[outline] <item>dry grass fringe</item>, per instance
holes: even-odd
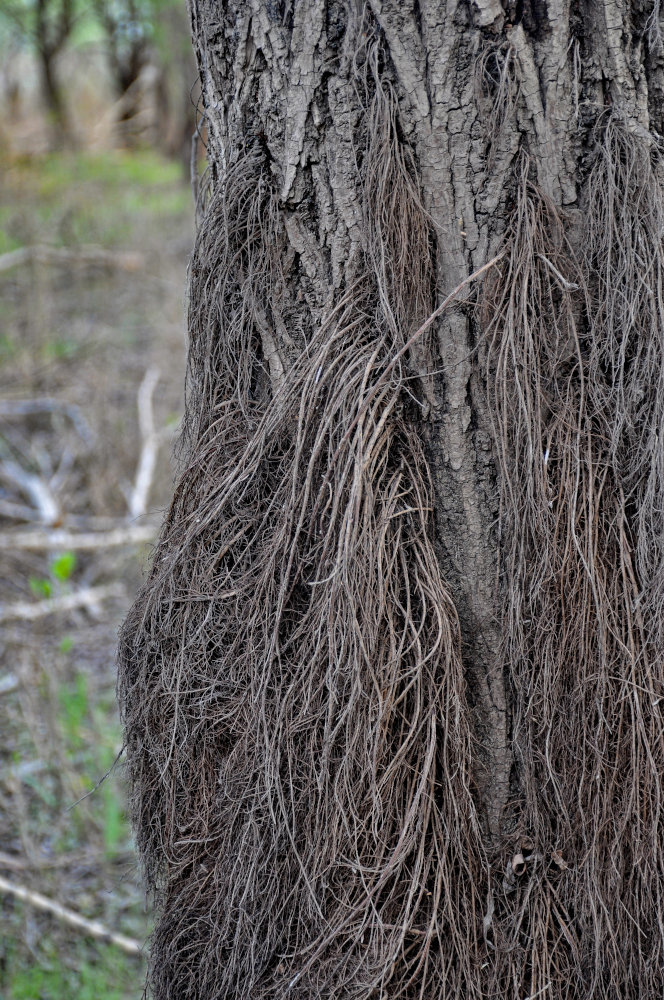
[[[526,855],[517,872],[510,866],[497,892],[494,928],[496,948],[495,995],[536,995],[547,988],[557,998],[661,997],[664,978],[664,775],[662,643],[664,512],[664,244],[664,209],[660,156],[615,113],[597,125],[595,161],[587,184],[583,259],[577,260],[565,236],[563,220],[528,180],[528,163],[524,165],[506,263],[485,304],[491,318],[490,374],[502,479],[502,534],[505,648],[516,714],[514,733],[520,794],[516,803],[513,851]]]
[[[651,52],[659,56],[664,52],[664,41],[662,33],[662,23],[661,0],[653,0],[653,7],[646,23],[645,37]]]
[[[209,204],[190,270],[190,370],[181,477],[155,556],[151,576],[125,624],[120,645],[120,686],[137,840],[160,911],[151,949],[150,990],[157,1000],[307,998],[474,996],[477,937],[481,930],[483,864],[470,786],[471,752],[456,613],[439,571],[431,540],[431,486],[420,444],[403,413],[409,402],[402,364],[371,394],[387,364],[432,309],[432,236],[396,128],[396,100],[373,72],[367,85],[365,177],[366,247],[357,278],[303,343],[291,336],[287,376],[278,316],[285,297],[280,212],[258,156],[246,155],[230,167]]]
[[[482,118],[482,126],[487,148],[487,158],[486,167],[489,172],[495,164],[496,151],[513,114],[519,95],[519,83],[514,64],[515,55],[513,46],[508,42],[487,46],[477,59],[474,68],[474,79],[477,101],[483,111]]]

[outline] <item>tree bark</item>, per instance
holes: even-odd
[[[161,903],[150,977],[156,997],[617,997],[661,995],[664,984],[663,748],[661,739],[664,510],[664,207],[661,160],[664,66],[659,7],[639,0],[373,1],[368,4],[189,0],[206,117],[209,168],[191,273],[189,390],[181,475],[147,585],[123,629],[120,682],[139,843]],[[453,300],[429,326],[434,309],[456,288]]]
[[[55,144],[60,145],[68,134],[68,127],[66,111],[55,73],[55,60],[56,54],[47,49],[39,52],[41,67],[41,76],[43,100],[51,121]]]

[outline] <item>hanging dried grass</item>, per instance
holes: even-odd
[[[190,270],[190,369],[182,476],[155,555],[151,577],[124,625],[120,650],[120,695],[125,727],[135,829],[150,885],[156,890],[159,916],[151,947],[150,989],[157,999],[415,997],[473,995],[482,864],[470,786],[470,744],[456,613],[439,571],[431,540],[431,488],[421,446],[403,412],[410,404],[400,363],[381,381],[385,368],[430,311],[433,284],[432,235],[396,131],[396,102],[369,59],[365,171],[366,247],[354,281],[318,326],[283,359],[271,318],[282,293],[282,221],[259,157],[245,156],[229,169],[211,200]]]
[[[662,608],[664,357],[664,211],[659,154],[631,131],[616,113],[597,125],[595,161],[587,184],[583,259],[576,260],[559,214],[528,180],[528,162],[524,163],[509,246],[509,258],[486,303],[491,320],[490,372],[502,477],[502,532],[505,654],[512,679],[519,795],[514,804],[514,852],[524,863],[508,865],[494,904],[497,959],[493,988],[497,995],[537,995],[548,988],[555,997],[654,997],[662,994],[664,962],[664,881]]]

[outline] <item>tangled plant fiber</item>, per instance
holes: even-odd
[[[664,497],[662,433],[664,429],[664,206],[659,156],[616,113],[597,124],[595,159],[587,185],[583,258],[577,260],[555,209],[528,180],[528,162],[524,165],[506,263],[485,304],[492,319],[489,369],[501,465],[503,578],[507,601],[503,633],[516,715],[514,733],[520,794],[516,796],[514,850],[526,860],[508,868],[496,901],[496,995],[534,995],[546,988],[557,997],[660,997],[664,965],[664,775],[662,644]]]
[[[183,473],[159,543],[150,579],[124,626],[121,643],[120,686],[138,842],[160,911],[151,949],[150,989],[157,999],[475,996],[474,954],[481,917],[482,858],[470,787],[471,752],[455,609],[445,588],[431,542],[431,488],[420,444],[403,413],[410,403],[400,362],[381,381],[381,373],[431,311],[432,235],[396,131],[396,103],[388,87],[376,81],[365,109],[365,244],[355,280],[311,331],[279,339],[276,316],[288,313],[287,292],[281,266],[282,222],[259,156],[247,155],[229,168],[211,199],[191,266],[190,363]]]
[[[359,82],[363,243],[333,304],[307,315],[293,302],[284,219],[261,153],[245,152],[214,181],[191,266],[189,377],[179,482],[147,584],[122,629],[119,684],[138,844],[159,907],[148,984],[156,1000],[535,997],[619,999],[662,997],[664,960],[664,682],[661,663],[664,613],[664,205],[661,154],[615,110],[598,120],[580,238],[531,181],[531,165],[524,159],[503,261],[483,295],[488,381],[499,471],[501,583],[505,597],[502,653],[511,688],[515,763],[504,853],[492,846],[493,880],[490,884],[472,794],[473,753],[456,615],[432,545],[432,487],[417,433],[405,367],[426,368],[426,346],[409,339],[433,313],[435,236],[420,199],[407,146],[399,137],[396,99],[378,69],[377,48],[369,41]],[[509,46],[481,58],[476,71],[483,95],[496,94],[488,129],[489,160],[504,155],[499,139],[519,100]]]

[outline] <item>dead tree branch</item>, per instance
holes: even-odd
[[[136,940],[114,932],[98,921],[90,920],[52,900],[23,886],[15,884],[0,876],[0,892],[10,895],[27,903],[37,909],[51,914],[60,920],[92,937],[112,944],[131,954],[140,954],[142,945]]]
[[[32,620],[55,613],[68,611],[84,607],[89,608],[95,608],[102,601],[112,597],[120,597],[125,595],[124,587],[118,583],[103,586],[86,588],[73,593],[60,596],[55,598],[42,600],[37,603],[31,602],[19,602],[12,604],[0,606],[0,621],[17,619]]]
[[[109,531],[89,532],[76,533],[66,529],[56,529],[49,531],[41,529],[36,529],[14,532],[0,532],[0,550],[9,550],[56,551],[62,549],[81,551],[87,551],[138,544],[153,541],[156,535],[156,528],[152,525],[136,525],[129,524]]]

